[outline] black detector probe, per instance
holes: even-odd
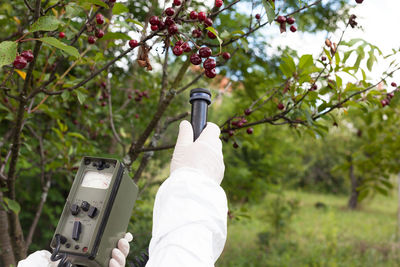
[[[118,240],[125,235],[136,199],[138,195],[138,187],[133,181],[123,163],[115,159],[91,157],[84,157],[81,162],[50,245],[53,250],[51,261],[60,260],[59,267],[68,267],[73,266],[82,267],[108,267],[112,249],[116,247]],[[194,140],[196,140],[206,126],[208,106],[211,102],[211,94],[209,90],[201,88],[197,88],[190,91],[190,103],[192,104],[191,121],[194,133]],[[145,266],[147,259],[146,257],[141,261],[137,261],[134,266]]]
[[[190,103],[192,104],[191,117],[191,123],[193,128],[194,134],[194,141],[198,138],[205,127],[206,127],[208,110],[208,105],[211,104],[211,93],[209,90],[202,88],[191,89],[190,96]]]

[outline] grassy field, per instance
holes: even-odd
[[[367,267],[371,266],[400,266],[400,245],[395,242],[396,223],[397,197],[377,197],[371,201],[366,201],[358,211],[350,211],[346,209],[347,197],[289,191],[284,193],[284,202],[290,201],[298,204],[290,219],[286,219],[292,212],[284,208],[279,209],[283,215],[279,217],[275,225],[283,227],[278,236],[271,223],[271,211],[277,195],[272,194],[261,203],[253,206],[244,213],[251,218],[249,219],[239,215],[240,220],[230,220],[228,228],[228,239],[223,254],[216,264],[217,267],[233,266],[237,267],[266,266],[359,266]],[[234,216],[242,212],[234,210]],[[319,202],[320,209],[314,205]]]

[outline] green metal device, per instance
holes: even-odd
[[[138,193],[138,188],[129,176],[122,163],[114,159],[84,157],[78,170],[51,243],[53,249],[52,260],[61,260],[58,266],[71,266],[104,267],[108,266],[112,249],[116,247],[118,240],[125,235]]]

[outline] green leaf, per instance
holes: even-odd
[[[109,9],[109,6],[100,0],[85,0],[85,2],[91,3],[102,7],[108,9]]]
[[[30,32],[43,31],[53,31],[57,29],[60,23],[60,22],[56,17],[52,16],[42,16],[44,17],[40,17],[30,28]]]
[[[17,43],[10,41],[5,41],[0,43],[0,68],[5,65],[11,64],[15,59],[16,58],[17,50]]]
[[[120,32],[109,32],[105,34],[102,39],[105,40],[117,40],[115,39],[129,40],[131,39],[128,35]]]
[[[84,140],[86,140],[86,138],[82,135],[80,133],[74,132],[70,132],[66,134],[69,136],[74,137]]]
[[[268,19],[268,21],[270,24],[274,21],[276,14],[275,16],[275,11],[273,7],[269,1],[265,0],[261,1],[263,2],[264,8],[265,8]]]
[[[83,93],[78,90],[77,92],[76,90],[78,100],[81,105],[85,102],[87,96]]]
[[[79,58],[80,56],[79,52],[78,51],[75,47],[71,46],[69,46],[53,37],[45,37],[38,39],[45,43],[49,45],[53,46],[61,50],[74,57],[75,58]]]
[[[131,22],[142,27],[143,28],[144,27],[143,24],[138,21],[131,19],[126,19],[127,22]]]
[[[121,3],[116,3],[114,6],[112,11],[113,15],[117,15],[122,13],[129,12],[129,10],[126,6]]]
[[[299,65],[299,69],[306,69],[312,66],[313,64],[313,59],[312,55],[304,55],[300,58]]]
[[[279,67],[283,73],[286,77],[291,77],[292,75],[296,70],[296,66],[292,57],[288,56],[282,59],[283,62],[280,65]]]
[[[62,96],[63,101],[67,101],[69,98],[70,94],[68,90],[64,90],[62,94],[61,93],[61,98]]]
[[[6,204],[10,210],[11,210],[15,213],[18,214],[20,212],[21,208],[18,202],[14,200],[10,199],[6,197],[3,198],[3,199]]]
[[[367,67],[369,71],[372,71],[372,69],[374,62],[376,62],[377,59],[376,58],[374,54],[374,50],[371,49],[369,53],[369,57],[367,61]]]

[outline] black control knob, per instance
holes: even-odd
[[[81,222],[79,221],[75,221],[74,223],[72,237],[73,240],[78,241],[81,233],[81,227],[82,229]]]
[[[93,218],[97,215],[98,211],[96,207],[92,206],[91,206],[88,212],[88,216],[91,218]]]
[[[79,206],[77,204],[73,204],[70,206],[71,214],[75,216],[78,215],[78,214],[80,210]]]
[[[87,201],[83,201],[81,205],[82,210],[84,211],[88,211],[90,207],[90,205]]]

